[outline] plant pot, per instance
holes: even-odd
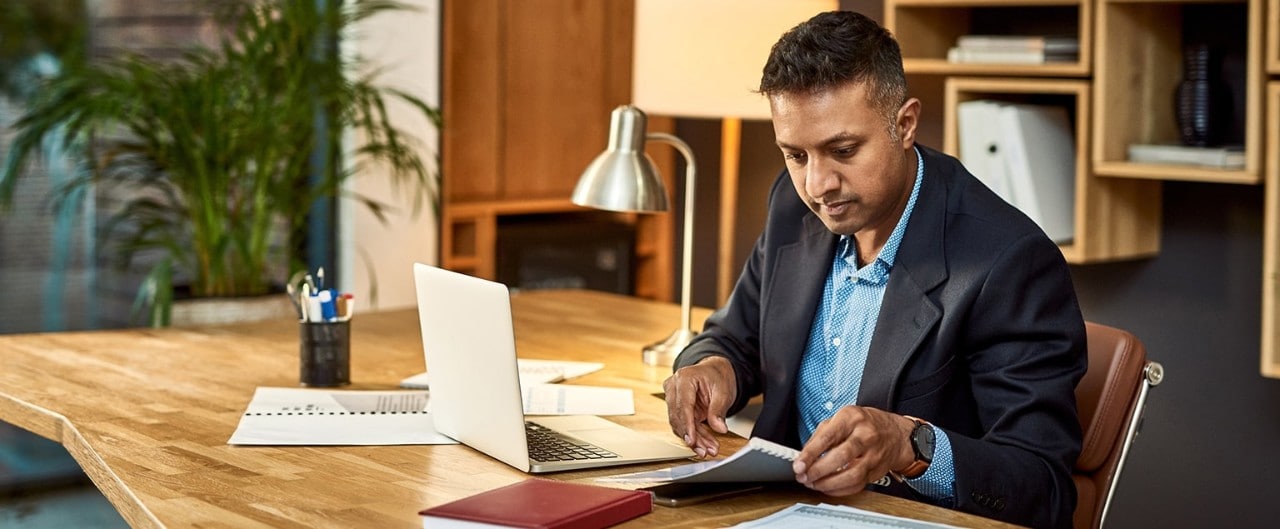
[[[174,327],[189,327],[211,325],[220,325],[282,319],[297,320],[296,310],[286,295],[282,293],[258,296],[180,299],[173,301],[170,325]]]

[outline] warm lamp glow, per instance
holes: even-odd
[[[650,114],[687,117],[719,118],[728,116],[747,119],[771,119],[766,98],[755,92],[771,47],[783,33],[818,13],[838,9],[837,0],[636,0],[632,103]]]

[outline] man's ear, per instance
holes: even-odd
[[[919,117],[921,109],[921,103],[919,99],[915,98],[909,98],[898,110],[895,124],[903,150],[909,149],[914,145],[919,121]]]

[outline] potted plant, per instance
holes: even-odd
[[[385,105],[390,98],[402,99],[439,126],[439,112],[409,94],[375,84],[375,73],[362,73],[362,59],[338,52],[336,38],[373,14],[407,7],[391,0],[225,0],[217,3],[216,19],[224,32],[217,46],[194,48],[175,61],[128,55],[69,68],[46,83],[15,126],[16,134],[0,174],[0,205],[9,202],[24,163],[48,140],[76,146],[85,161],[84,174],[55,192],[55,207],[77,207],[67,200],[91,187],[116,189],[124,201],[104,224],[102,237],[119,264],[146,267],[139,299],[149,305],[151,324],[167,325],[175,280],[188,284],[192,297],[263,295],[284,284],[289,270],[301,268],[300,245],[312,204],[339,196],[360,201],[381,217],[386,206],[363,197],[344,195],[343,184],[370,164],[380,164],[419,198],[434,193],[435,177],[415,148],[414,141],[389,121]],[[348,149],[352,160],[344,160],[344,132],[355,129],[359,141]]]

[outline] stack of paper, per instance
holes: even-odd
[[[739,528],[811,528],[824,527],[895,529],[946,529],[956,527],[950,525],[927,522],[883,514],[847,506],[824,504],[815,505],[803,504],[796,504],[791,507],[759,519],[742,523],[732,527]]]

